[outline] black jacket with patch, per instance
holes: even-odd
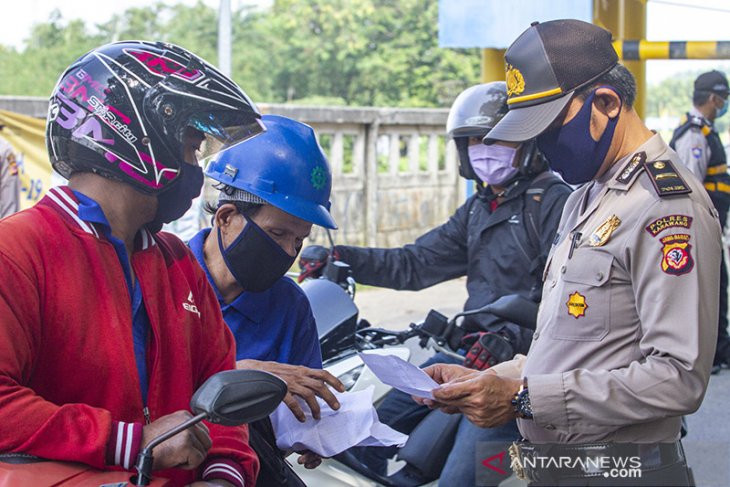
[[[442,225],[419,237],[413,244],[391,249],[336,246],[339,259],[351,265],[355,281],[365,284],[403,290],[419,290],[466,274],[468,296],[464,310],[479,308],[506,294],[519,294],[529,297],[539,297],[543,269],[555,235],[565,202],[572,189],[555,175],[549,172],[544,172],[531,179],[525,179],[513,184],[504,194],[505,199],[492,213],[489,202],[494,196],[489,189],[471,197]],[[533,333],[510,325],[516,352],[526,353]],[[467,317],[463,325],[467,329],[489,328],[479,324],[489,320],[484,314]]]

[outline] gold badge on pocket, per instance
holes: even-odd
[[[566,303],[568,309],[568,313],[572,316],[577,319],[580,317],[585,316],[586,310],[588,307],[585,296],[581,295],[578,291],[576,291],[569,295],[569,299]]]
[[[614,231],[621,223],[620,218],[613,214],[611,217],[600,225],[596,229],[589,238],[589,245],[593,247],[599,247],[604,245],[609,240],[611,235]]]

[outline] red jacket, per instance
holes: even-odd
[[[0,220],[0,433],[0,452],[22,452],[53,460],[82,462],[98,468],[133,465],[144,418],[142,400],[133,347],[131,301],[122,268],[112,244],[90,223],[82,221],[77,215],[78,203],[69,188],[54,188],[34,207]],[[204,273],[186,246],[172,234],[139,232],[131,259],[134,272],[139,282],[151,327],[148,349],[148,409],[152,420],[188,407],[194,391],[213,373],[234,368],[235,343],[221,316],[218,303]],[[247,426],[232,428],[208,424],[213,442],[206,464],[197,472],[178,470],[164,472],[181,484],[201,478],[204,469],[215,472],[234,469],[244,476],[246,486],[254,486],[259,462],[248,444]]]

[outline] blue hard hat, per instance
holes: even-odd
[[[332,180],[329,164],[317,140],[313,129],[309,126],[286,117],[274,115],[265,115],[261,118],[267,130],[244,143],[222,151],[206,168],[206,175],[224,184],[249,193],[287,213],[309,222],[332,229],[337,227],[329,211]]]

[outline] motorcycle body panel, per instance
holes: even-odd
[[[13,464],[0,462],[0,487],[35,486],[39,487],[46,486],[81,487],[125,487],[133,485],[129,480],[133,473],[122,471],[110,471],[106,472],[97,470],[87,465],[76,463],[45,461],[40,461],[35,463]],[[167,479],[155,479],[149,485],[153,487],[173,487]]]

